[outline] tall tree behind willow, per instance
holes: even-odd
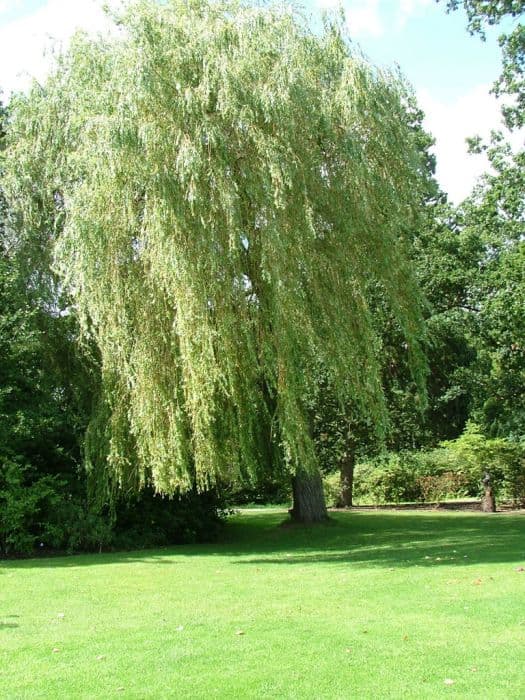
[[[377,345],[365,292],[372,279],[381,285],[406,336],[415,373],[421,375],[421,323],[416,290],[404,259],[402,229],[414,224],[419,196],[419,156],[404,118],[403,87],[393,75],[375,69],[353,54],[337,22],[314,35],[295,12],[231,4],[172,1],[164,3],[137,2],[119,20],[123,36],[110,42],[77,36],[44,87],[14,101],[5,187],[22,229],[42,232],[53,239],[55,264],[74,299],[85,334],[95,337],[102,359],[103,398],[86,437],[88,460],[101,455],[123,486],[139,488],[150,482],[166,493],[206,487],[221,479],[247,478],[265,466],[276,445],[294,480],[294,516],[300,520],[322,520],[326,515],[306,402],[319,361],[325,367],[337,397],[344,401],[349,389],[380,430],[385,420]]]
[[[525,26],[522,21],[525,14],[525,0],[447,0],[447,11],[453,11],[462,6],[467,15],[469,32],[474,35],[478,35],[484,40],[487,27],[503,24],[506,30],[497,38],[502,51],[502,72],[494,84],[493,91],[497,97],[508,96],[512,98],[510,102],[502,106],[502,112],[507,126],[511,129],[525,126]]]
[[[477,344],[479,348],[480,368],[474,416],[489,434],[520,439],[525,435],[525,403],[523,393],[525,374],[525,331],[523,310],[525,299],[525,240],[523,235],[525,215],[525,152],[523,147],[514,152],[502,133],[493,131],[489,144],[477,137],[470,139],[471,152],[487,154],[492,170],[485,174],[459,211],[465,233],[480,241],[482,253],[479,260],[475,285],[471,285],[471,295],[478,328]],[[462,4],[467,13],[469,31],[484,38],[486,26],[502,24],[508,30],[499,37],[502,54],[502,71],[492,90],[497,96],[512,98],[500,105],[505,124],[511,131],[525,126],[525,0],[448,0],[448,10],[454,10]]]

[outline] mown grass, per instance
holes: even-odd
[[[279,527],[283,512],[248,512],[232,518],[220,543],[152,551],[3,562],[0,569],[0,698],[418,698],[525,698],[525,571],[525,520],[524,516],[413,512],[336,513],[330,525],[314,528]]]

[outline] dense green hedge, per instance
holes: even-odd
[[[482,497],[482,479],[486,470],[490,473],[498,498],[520,505],[525,503],[525,443],[502,438],[490,439],[485,437],[476,425],[469,424],[463,435],[456,440],[444,442],[437,448],[429,451],[411,451],[396,453],[387,453],[373,459],[356,464],[354,479],[354,503],[375,504],[410,502],[434,502],[443,500],[470,497]],[[333,504],[338,497],[338,474],[331,474],[325,481],[325,490],[329,502]]]
[[[148,490],[130,498],[119,497],[111,509],[93,510],[81,495],[84,490],[81,475],[76,485],[57,475],[41,474],[29,465],[4,461],[0,466],[0,557],[32,554],[36,551],[44,552],[63,551],[69,552],[86,551],[99,551],[103,549],[130,549],[214,540],[226,513],[216,493],[203,494],[189,493],[180,498],[166,499]]]
[[[373,461],[360,463],[356,467],[354,486],[354,497],[357,502],[384,503],[417,502],[432,502],[454,498],[461,498],[478,495],[479,488],[478,483],[472,481],[458,465],[451,464],[449,457],[444,451],[436,450],[431,452],[393,453]]]

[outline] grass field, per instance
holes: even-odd
[[[251,511],[232,518],[220,543],[213,545],[183,546],[162,550],[3,562],[0,567],[0,698],[378,698],[525,698],[525,570],[525,517],[519,515],[393,512],[335,513],[331,525],[308,529],[279,527],[284,513]]]

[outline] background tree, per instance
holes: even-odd
[[[385,420],[376,336],[365,290],[373,279],[381,287],[406,338],[416,380],[421,382],[420,319],[415,286],[404,258],[402,231],[416,216],[420,184],[418,152],[403,116],[402,89],[397,80],[352,56],[339,28],[331,25],[315,36],[294,13],[201,2],[173,3],[140,2],[121,17],[127,35],[111,44],[78,36],[46,85],[14,101],[7,162],[7,190],[21,228],[56,236],[55,261],[76,304],[84,333],[94,337],[101,357],[103,399],[91,426],[97,445],[107,444],[107,462],[121,483],[139,488],[150,482],[163,493],[206,487],[219,479],[256,473],[277,444],[294,478],[294,516],[301,520],[318,521],[326,517],[307,403],[314,379],[312,368],[320,361],[327,371],[337,400],[344,401],[350,386],[356,403],[372,417],[379,431]]]
[[[513,99],[510,104],[505,104],[502,109],[507,125],[511,128],[524,126],[525,122],[525,27],[521,21],[525,10],[525,0],[447,0],[447,8],[450,12],[462,6],[467,14],[469,31],[485,40],[485,31],[488,26],[493,26],[512,19],[512,31],[500,34],[499,41],[502,51],[502,72],[494,86],[494,91],[497,96],[509,96]]]
[[[523,236],[525,217],[525,153],[522,149],[514,153],[501,132],[493,132],[489,143],[485,144],[477,137],[470,140],[471,150],[476,153],[486,152],[492,170],[484,176],[462,208],[461,214],[466,230],[481,242],[483,252],[480,258],[478,280],[471,288],[477,309],[478,339],[480,350],[480,378],[475,417],[493,434],[519,436],[525,434],[523,391],[525,376],[524,356],[525,330],[523,323],[525,242]],[[471,33],[484,36],[484,28],[513,18],[513,31],[501,35],[499,40],[502,51],[503,70],[494,87],[495,95],[511,97],[511,101],[502,103],[502,112],[507,126],[512,129],[522,127],[525,122],[525,28],[521,21],[525,11],[524,0],[466,0],[462,3],[466,9]],[[448,2],[448,9],[455,10],[460,2]]]
[[[463,205],[464,224],[467,235],[475,236],[483,244],[476,283],[472,287],[472,295],[476,308],[480,364],[475,416],[492,436],[511,435],[517,437],[525,435],[525,406],[523,392],[525,381],[525,330],[523,310],[525,306],[525,243],[523,237],[525,218],[525,155],[523,151],[513,156],[508,145],[499,137],[494,136],[492,146],[485,147],[494,172],[485,175],[470,198]]]
[[[71,395],[74,362],[70,350],[71,319],[47,314],[38,302],[38,293],[21,271],[21,262],[14,253],[7,225],[8,211],[1,187],[0,190],[0,554],[31,550],[37,542],[58,542],[63,530],[62,524],[69,516],[68,498],[79,496],[79,473],[80,461],[78,413],[74,409]],[[0,158],[2,151],[7,112],[0,105]]]
[[[351,506],[353,471],[356,460],[370,459],[385,449],[391,452],[400,452],[436,446],[441,440],[458,438],[466,424],[473,404],[474,369],[477,352],[473,338],[477,327],[470,297],[473,279],[477,276],[483,247],[476,232],[463,230],[460,219],[435,180],[435,158],[432,153],[433,139],[423,128],[423,114],[409,91],[405,97],[405,120],[414,138],[419,154],[421,213],[416,225],[404,232],[408,239],[410,260],[425,298],[424,310],[427,332],[426,352],[428,361],[427,402],[422,402],[417,386],[411,374],[406,339],[380,288],[372,283],[367,291],[377,334],[380,339],[381,377],[388,414],[388,418],[383,441],[379,440],[371,422],[359,412],[350,395],[345,405],[341,406],[334,400],[328,379],[321,373],[313,407],[316,443],[324,474],[340,470],[340,493],[336,503],[345,507]]]

